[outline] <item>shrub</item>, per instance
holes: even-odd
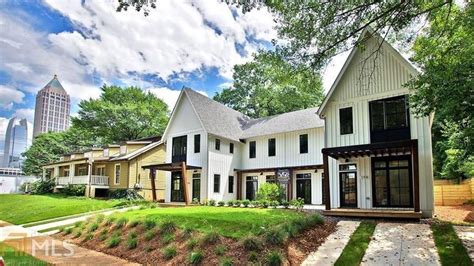
[[[82,230],[79,228],[77,228],[74,232],[74,238],[79,238],[82,234]]]
[[[218,232],[212,231],[205,234],[202,239],[202,244],[212,244],[216,243],[219,239],[219,234],[217,233]]]
[[[272,201],[278,201],[282,198],[283,192],[283,188],[277,184],[275,183],[265,183],[260,186],[260,187],[257,193],[257,199],[261,200]]]
[[[94,222],[90,224],[87,230],[89,233],[96,231],[98,229],[99,225],[97,222]]]
[[[248,207],[250,203],[250,201],[248,200],[243,200],[242,203],[244,207]]]
[[[279,206],[279,202],[274,200],[275,201],[271,201],[269,205],[274,208],[277,208]]]
[[[136,248],[138,243],[137,236],[135,232],[130,232],[130,234],[128,236],[127,241],[127,245],[128,249],[132,249]]]
[[[105,225],[109,226],[113,224],[112,223],[116,220],[116,217],[112,216],[108,216],[105,221]]]
[[[109,198],[114,199],[125,199],[129,201],[134,201],[143,200],[143,198],[138,192],[136,189],[117,189],[113,190],[110,190],[109,193]]]
[[[290,203],[288,201],[284,200],[282,200],[281,203],[282,206],[286,209],[289,207]]]
[[[294,199],[290,201],[290,205],[294,207],[297,211],[301,211],[303,209],[304,205],[304,199],[300,198],[296,199]]]
[[[240,200],[236,200],[233,202],[233,206],[236,207],[240,207],[242,203],[242,201]]]
[[[251,201],[251,203],[249,204],[253,205],[251,206],[256,208],[260,207],[260,202],[258,201]]]
[[[217,256],[221,256],[224,255],[227,249],[226,250],[226,246],[222,245],[217,245],[214,250],[214,251]]]
[[[177,226],[175,222],[170,220],[164,220],[160,225],[160,231],[163,233],[168,234],[174,232],[176,230]]]
[[[128,220],[127,218],[123,217],[122,217],[115,222],[115,227],[117,228],[121,228],[127,224]]]
[[[265,240],[268,244],[273,245],[279,245],[283,243],[285,239],[285,233],[283,229],[277,228],[270,228],[265,234]]]
[[[149,241],[153,239],[154,238],[156,234],[155,230],[147,230],[145,233],[145,240]]]
[[[189,257],[189,263],[193,265],[197,265],[198,264],[202,261],[203,257],[203,255],[200,251],[191,252],[191,253]]]
[[[138,220],[134,220],[130,221],[127,225],[127,227],[132,228],[133,228],[140,224],[140,221]]]
[[[198,204],[196,205],[200,204],[199,199],[197,198],[193,198],[192,200],[192,204]]]
[[[221,207],[225,205],[225,202],[223,201],[219,201],[216,203],[218,204],[216,205]]]
[[[268,253],[266,257],[266,264],[270,266],[277,266],[282,265],[282,263],[283,259],[281,254],[279,252],[275,251],[272,251]]]
[[[83,184],[79,185],[69,184],[62,188],[61,190],[61,194],[63,194],[67,196],[84,196],[85,194],[86,185]]]
[[[54,189],[55,185],[55,180],[54,178],[50,178],[50,179],[43,180],[41,179],[32,183],[31,184],[29,189],[31,194],[35,194],[39,195],[52,193]]]
[[[300,232],[300,228],[295,225],[295,224],[291,222],[289,223],[284,223],[282,227],[285,232],[286,232],[289,237],[295,237]]]
[[[63,231],[65,235],[67,235],[71,233],[72,233],[73,228],[72,227],[68,227],[63,230]]]
[[[145,228],[149,230],[149,229],[153,229],[156,225],[156,221],[154,220],[149,219],[145,219],[144,224]]]
[[[313,214],[306,217],[307,223],[310,227],[313,226],[320,225],[324,224],[324,220],[322,216],[318,214]]]
[[[169,260],[175,256],[176,256],[177,252],[175,247],[173,246],[168,246],[164,248],[163,253],[163,257],[167,260]]]
[[[263,244],[261,240],[258,238],[254,236],[247,236],[247,237],[243,239],[242,243],[244,248],[248,251],[257,251],[262,249],[263,248]]]
[[[174,235],[172,234],[168,234],[170,233],[162,235],[161,240],[164,245],[171,243],[173,240],[174,242]]]
[[[107,233],[108,233],[107,229],[103,229],[100,233],[99,235],[99,239],[100,241],[104,241],[107,237]]]
[[[216,202],[216,201],[212,199],[211,200],[210,199],[208,203],[209,205],[210,206],[215,206]]]
[[[266,200],[261,200],[260,203],[260,207],[264,208],[268,208],[269,204],[270,203]]]
[[[228,257],[225,257],[221,259],[220,265],[223,266],[231,266],[233,265],[233,261],[232,258]]]
[[[100,224],[104,221],[105,217],[105,215],[103,214],[97,214],[95,218],[97,223]]]
[[[189,249],[187,250],[192,250],[197,246],[198,242],[198,240],[194,238],[192,238],[188,240],[186,244],[187,248]]]
[[[250,251],[248,255],[248,261],[255,262],[258,260],[258,255],[256,251]]]
[[[189,227],[185,227],[183,230],[183,236],[186,238],[191,237],[194,231],[194,229]]]
[[[107,246],[108,248],[112,248],[118,246],[120,242],[120,237],[118,233],[114,234],[113,234],[109,240],[108,239]]]
[[[82,221],[78,221],[74,223],[74,227],[77,228],[81,227],[83,224],[83,222]]]
[[[94,235],[91,233],[87,233],[83,240],[81,241],[83,242],[88,241],[93,239]]]

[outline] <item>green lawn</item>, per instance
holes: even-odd
[[[0,257],[3,257],[4,262],[5,260],[5,265],[47,265],[47,263],[43,261],[37,259],[31,256],[30,255],[16,250],[11,247],[4,244],[0,243]]]
[[[131,211],[121,214],[114,214],[114,216],[121,217],[125,217],[131,220],[141,220],[150,219],[159,222],[165,220],[171,220],[181,227],[187,227],[195,229],[201,232],[217,231],[221,235],[238,239],[249,234],[251,232],[257,232],[269,227],[293,220],[304,214],[296,212],[292,210],[274,209],[239,208],[225,207],[209,207],[204,206],[200,207],[180,207],[160,208]]]
[[[334,265],[339,266],[359,265],[362,259],[368,246],[376,226],[376,224],[372,222],[361,222],[357,229],[352,235],[348,243],[344,249],[342,253]]]
[[[80,197],[68,198],[58,195],[0,195],[0,219],[14,224],[21,224],[70,215],[119,206],[123,204],[123,201],[115,200],[98,200]]]
[[[453,228],[452,224],[448,223],[435,223],[431,226],[433,233],[435,242],[441,261],[442,265],[472,265],[472,263],[465,248]]]

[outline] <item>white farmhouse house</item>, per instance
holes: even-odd
[[[417,70],[397,51],[379,36],[368,30],[361,34],[362,45],[353,49],[317,113],[325,120],[325,148],[322,152],[324,156],[324,167],[329,178],[325,179],[325,190],[331,199],[326,202],[326,214],[358,216],[366,216],[431,217],[433,212],[433,186],[431,128],[432,117],[415,117],[410,111],[407,100],[409,90],[403,86],[410,78],[418,74]]]
[[[188,202],[192,199],[205,200],[255,199],[258,188],[265,182],[274,182],[283,186],[287,200],[298,197],[303,198],[307,204],[323,204],[322,187],[322,155],[324,128],[323,121],[316,115],[317,107],[259,119],[252,119],[242,114],[190,89],[184,88],[180,94],[162,139],[165,141],[167,154],[166,163],[144,166],[155,171],[166,171],[165,202]]]

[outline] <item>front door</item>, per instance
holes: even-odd
[[[374,199],[373,205],[376,207],[413,207],[413,200],[411,166],[411,160],[410,156],[400,156],[396,157],[392,157],[372,158],[373,191]]]
[[[297,174],[296,177],[296,197],[304,199],[304,203],[307,204],[311,204],[311,175],[310,173],[307,173],[303,174]]]
[[[192,189],[192,196],[193,200],[196,199],[199,201],[200,201],[200,193],[201,181],[200,176],[201,176],[198,172],[197,174],[193,174]]]
[[[172,172],[171,181],[171,202],[184,202],[184,195],[183,180],[180,172]]]
[[[353,208],[357,207],[357,169],[355,164],[345,164],[340,166],[340,170],[339,174],[340,178],[340,203],[341,207],[348,207]]]
[[[247,177],[246,178],[246,199],[249,200],[256,200],[256,194],[258,190],[258,178],[253,176],[249,176]]]

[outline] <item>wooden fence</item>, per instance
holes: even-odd
[[[434,180],[434,190],[435,206],[452,206],[461,205],[467,201],[474,199],[474,177],[463,181],[459,185],[455,181],[445,180]]]

